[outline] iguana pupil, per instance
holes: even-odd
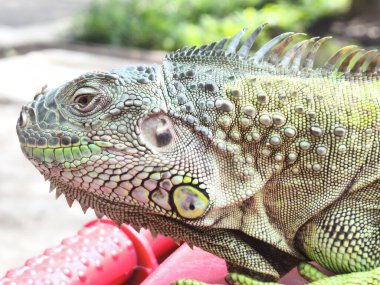
[[[91,98],[90,96],[86,94],[87,95],[81,95],[77,101],[81,106],[82,104],[82,107],[86,105],[90,102],[90,98]]]

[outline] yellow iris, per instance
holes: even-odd
[[[185,218],[192,219],[198,218],[203,215],[209,205],[209,201],[207,197],[200,191],[195,187],[188,185],[180,186],[176,188],[173,194],[173,200],[176,207],[177,211],[181,216]]]

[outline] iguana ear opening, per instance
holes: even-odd
[[[191,219],[195,219],[201,217],[207,209],[209,204],[209,200],[208,197],[195,187],[190,185],[183,185],[176,188],[173,193],[173,201],[176,209],[180,216],[184,218]]]
[[[141,125],[141,135],[144,143],[149,147],[155,149],[163,149],[169,146],[174,142],[175,134],[170,118],[163,114],[156,115],[150,116],[144,119]]]

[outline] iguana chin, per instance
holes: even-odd
[[[232,284],[262,284],[257,281],[275,281],[292,267],[301,263],[300,271],[315,284],[380,284],[380,171],[379,162],[380,140],[380,97],[379,68],[380,54],[372,50],[366,52],[353,46],[343,47],[321,67],[313,67],[318,48],[327,38],[313,38],[293,43],[300,34],[284,33],[274,38],[255,52],[251,51],[253,42],[266,24],[262,24],[242,43],[245,28],[230,41],[226,39],[198,47],[184,48],[167,55],[161,65],[135,67],[102,72],[91,72],[52,90],[40,92],[31,103],[23,106],[17,125],[17,131],[23,152],[56,189],[57,195],[64,194],[69,204],[76,200],[86,209],[90,207],[118,222],[146,228],[195,245],[226,259],[230,273],[226,279]],[[304,261],[314,260],[326,268],[341,275],[327,279]],[[178,281],[179,284],[193,284],[193,281]]]

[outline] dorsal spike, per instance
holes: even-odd
[[[196,48],[196,46],[193,46],[187,50],[186,55],[186,56],[190,56]]]
[[[57,199],[62,195],[62,191],[58,188],[56,190],[56,199]]]
[[[292,46],[283,56],[279,64],[278,65],[285,68],[289,67],[289,65],[290,63],[297,53],[298,49],[304,44],[310,40],[304,40]]]
[[[335,67],[339,61],[345,58],[349,55],[356,51],[359,48],[355,45],[349,45],[351,46],[346,46],[337,51],[334,55],[332,55],[322,67],[322,69],[329,71],[333,71]]]
[[[103,219],[101,218],[105,215],[104,214],[95,210],[94,209],[95,214],[98,219]]]
[[[321,38],[317,41],[314,44],[308,53],[305,58],[304,64],[304,68],[308,69],[312,69],[313,68],[315,59],[317,52],[322,44],[326,41],[332,38],[333,37],[327,36],[329,37],[325,37]]]
[[[350,72],[356,74],[361,72],[361,68],[362,68],[366,60],[371,57],[377,53],[377,50],[369,50],[360,57],[353,67]]]
[[[217,43],[218,42],[214,42],[210,43],[206,48],[205,51],[209,51],[213,50],[215,46]]]
[[[182,47],[178,50],[178,52],[182,52],[188,49],[188,47],[186,46]]]
[[[75,200],[70,198],[66,196],[65,196],[68,206],[71,208]]]
[[[236,52],[236,49],[239,44],[241,39],[247,30],[247,28],[243,28],[241,31],[234,36],[229,44],[226,49],[226,55],[231,54]]]
[[[152,230],[150,230],[150,232],[153,238],[157,238],[158,234],[159,235],[156,231]]]
[[[201,46],[200,45],[199,49],[201,53],[203,52],[207,49],[208,45],[209,44],[205,44]]]
[[[289,36],[295,33],[291,32],[286,32],[288,33],[284,33],[277,36],[271,40],[259,49],[249,60],[253,61],[254,63],[258,63],[263,60],[264,56],[276,45],[284,39]]]
[[[272,64],[276,64],[283,51],[287,48],[290,43],[294,40],[295,36],[299,35],[298,33],[294,33],[286,38],[280,42],[278,46],[275,48],[273,52],[271,52],[268,58],[268,62]]]
[[[89,207],[90,206],[85,205],[81,203],[80,204],[81,208],[84,214],[85,214]]]
[[[133,224],[129,224],[129,226],[131,226],[136,232],[140,232],[141,228],[142,227]]]
[[[296,36],[305,34],[289,32],[278,35],[270,40],[251,56],[249,54],[255,41],[268,23],[263,23],[252,32],[244,42],[240,43],[247,29],[246,27],[240,31],[227,43],[229,39],[225,38],[220,41],[207,44],[198,47],[194,46],[190,48],[181,49],[167,55],[164,59],[175,62],[185,62],[189,64],[188,59],[190,58],[194,61],[201,60],[210,63],[214,63],[216,58],[222,62],[226,62],[237,65],[241,64],[248,69],[254,67],[259,66],[264,70],[271,72],[276,72],[276,66],[281,67],[281,72],[292,74],[302,71],[308,73],[313,72],[340,76],[343,72],[346,76],[358,74],[379,74],[380,55],[376,50],[364,52],[355,46],[347,46],[339,50],[330,57],[321,68],[314,67],[318,52],[321,47],[330,37],[324,37],[322,38],[316,37],[293,43]]]
[[[359,54],[364,52],[364,49],[358,49],[346,57],[340,65],[338,69],[338,73],[339,72],[345,73],[348,72],[349,65],[352,63],[354,57],[358,55]]]
[[[218,42],[214,49],[214,52],[218,52],[221,51],[224,47],[225,43],[229,40],[229,37],[227,37]]]
[[[192,54],[194,55],[198,55],[202,53],[203,51],[207,46],[206,44],[204,45],[202,45],[195,49]]]
[[[179,49],[176,53],[178,57],[186,56],[185,55],[188,49],[186,46],[185,48],[183,48]]]
[[[365,72],[368,74],[374,74],[378,73],[379,66],[380,62],[380,54],[376,54],[378,55],[372,59],[367,68]]]
[[[204,55],[208,55],[212,52],[214,48],[217,43],[218,42],[212,42],[212,43],[208,45],[204,51],[201,53]]]
[[[54,184],[50,183],[49,192],[51,192],[56,188]]]
[[[241,47],[238,52],[238,56],[244,58],[248,57],[250,49],[251,49],[257,37],[263,29],[268,23],[263,23],[263,24],[256,28],[251,34]]]
[[[310,43],[314,43],[315,41],[316,40],[320,38],[318,37],[313,37],[313,38],[300,42],[302,43],[296,51],[291,68],[293,70],[298,70],[300,69],[302,57],[305,51],[309,45]]]

